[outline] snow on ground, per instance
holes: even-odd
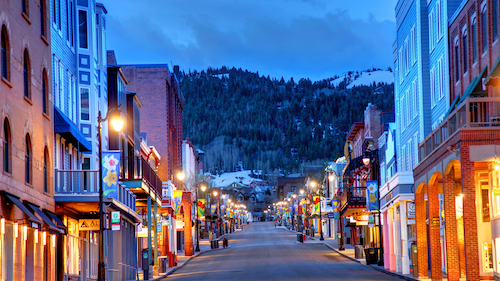
[[[393,72],[385,70],[379,70],[377,71],[368,72],[362,71],[360,77],[353,81],[349,81],[353,79],[354,79],[355,73],[354,71],[350,76],[350,77],[346,75],[330,81],[330,86],[336,87],[347,77],[349,82],[347,88],[350,89],[355,86],[366,85],[372,84],[373,82],[380,83],[378,82],[393,83],[394,81]]]
[[[250,185],[251,182],[255,180],[260,180],[258,179],[252,178],[250,175],[251,170],[244,170],[246,171],[241,171],[228,173],[224,173],[219,176],[215,175],[211,175],[216,179],[214,179],[213,186],[218,187],[224,187],[234,182],[241,182],[241,183],[246,185]]]

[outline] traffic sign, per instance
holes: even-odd
[[[112,211],[111,214],[111,230],[114,231],[119,231],[120,229],[120,212],[118,211]]]

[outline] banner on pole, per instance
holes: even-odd
[[[198,216],[200,217],[204,217],[205,215],[205,199],[199,199],[197,203]]]
[[[320,200],[319,196],[313,196],[313,204],[314,208],[313,213],[319,213],[320,205]]]
[[[366,182],[367,190],[366,200],[368,201],[366,203],[367,207],[367,211],[371,212],[372,211],[378,211],[379,209],[379,196],[378,185],[378,181],[374,180],[376,181],[368,181]]]
[[[175,215],[179,214],[181,205],[182,195],[182,191],[180,190],[175,190],[174,193],[174,215]]]
[[[105,197],[119,199],[117,198],[118,192],[117,194],[118,186],[118,175],[120,167],[120,151],[102,151],[102,174],[103,178],[101,179],[103,182],[103,196]]]
[[[339,203],[337,199],[336,201],[335,199],[331,201],[331,203],[333,211],[332,214],[333,212],[333,219],[339,219],[340,217]]]
[[[215,204],[211,204],[211,216],[215,216],[214,215],[216,211],[216,205]]]

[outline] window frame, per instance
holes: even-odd
[[[478,53],[477,42],[478,42],[477,37],[477,17],[475,16],[473,16],[471,27],[471,36],[472,44],[472,59],[473,65],[476,61],[477,62],[478,57]]]
[[[32,176],[33,170],[32,166],[33,158],[33,151],[32,146],[31,137],[29,133],[27,133],[25,137],[25,183],[31,185],[33,182],[33,174]]]
[[[462,33],[462,52],[463,65],[462,67],[464,76],[468,71],[468,63],[469,59],[468,54],[468,36],[467,29],[465,29]]]
[[[481,29],[482,53],[484,54],[488,49],[488,32],[487,9],[487,3],[483,8],[481,14]]]
[[[45,146],[44,151],[44,164],[43,168],[44,178],[44,192],[47,193],[48,193],[49,180],[50,162],[49,164],[50,159],[47,146]]]
[[[85,10],[78,10],[78,23],[79,27],[78,32],[79,36],[77,37],[79,38],[78,43],[79,48],[84,49],[89,49],[89,37],[88,39],[89,33],[89,29],[88,12]],[[83,34],[82,32],[83,28],[83,24],[86,24],[85,25],[85,41],[82,41]],[[85,22],[83,23],[81,21],[81,17],[80,13],[84,13],[85,15]],[[82,47],[83,42],[86,43]]]
[[[8,81],[10,81],[10,43],[9,36],[6,25],[4,23],[2,26],[0,38],[1,41],[0,48],[1,71],[1,77],[7,80]]]
[[[49,115],[49,98],[48,83],[48,79],[47,70],[44,68],[42,72],[42,106],[43,112],[44,114]]]
[[[29,0],[21,0],[21,3],[22,13],[28,17],[29,17]]]
[[[45,39],[47,36],[47,23],[46,25],[47,17],[46,0],[40,0],[40,12],[41,30],[41,37],[42,35]]]
[[[9,119],[7,117],[5,118],[4,119],[4,123],[3,130],[4,128],[3,137],[3,172],[5,173],[12,174],[12,133]]]
[[[31,89],[31,65],[29,52],[27,48],[25,48],[23,54],[23,75],[24,97],[30,100],[31,100]]]

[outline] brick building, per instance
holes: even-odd
[[[51,61],[49,15],[49,2],[37,0],[28,1],[0,1],[0,89],[2,154],[0,182],[0,280],[36,280],[56,280],[56,264],[64,262],[56,253],[56,240],[63,230],[58,227],[51,218],[55,209],[53,189],[54,180],[53,165],[53,143],[54,137],[52,104]]]
[[[427,277],[429,268],[431,279],[441,279],[445,271],[449,280],[459,280],[462,276],[472,281],[487,278],[500,279],[499,254],[500,234],[498,221],[499,215],[498,171],[496,167],[500,138],[499,120],[500,100],[497,81],[500,46],[498,42],[499,0],[474,1],[463,0],[449,20],[448,33],[448,43],[449,63],[451,85],[449,91],[451,106],[444,119],[419,145],[419,163],[414,169],[418,264],[418,276]]]

